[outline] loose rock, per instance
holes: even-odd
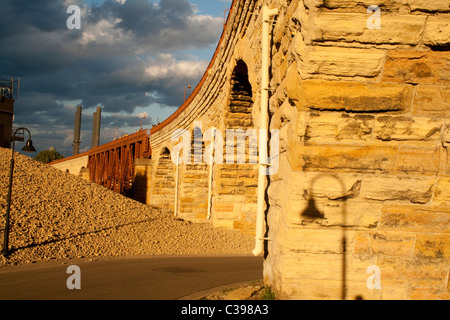
[[[15,153],[15,162],[11,204],[9,245],[11,253],[6,259],[0,259],[0,266],[21,264],[59,259],[145,255],[186,255],[247,254],[251,252],[254,239],[251,235],[232,230],[213,228],[211,224],[194,223],[177,218],[104,188],[96,184],[35,161],[19,153]],[[0,240],[2,246],[6,212],[6,208],[11,150],[0,148]]]

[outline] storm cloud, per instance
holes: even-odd
[[[139,110],[144,110],[151,116],[142,123],[148,127],[159,117],[155,110],[168,110],[170,114],[182,103],[185,81],[189,81],[194,87],[205,71],[209,61],[191,54],[196,50],[208,48],[212,51],[217,43],[223,26],[223,18],[199,14],[194,5],[186,0],[107,0],[98,2],[45,0],[8,0],[2,2],[0,25],[0,77],[21,77],[20,95],[15,104],[15,126],[25,126],[33,130],[33,139],[39,151],[53,146],[67,156],[71,155],[71,141],[73,133],[73,124],[76,104],[83,104],[82,136],[84,140],[81,148],[86,151],[90,145],[90,132],[92,125],[92,113],[98,105],[102,106],[102,143],[109,141],[115,128],[121,129],[139,127],[140,121],[136,116]],[[69,30],[65,24],[70,15],[66,12],[68,5],[77,4],[81,9],[81,30]]]

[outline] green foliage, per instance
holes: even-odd
[[[59,160],[64,158],[62,155],[57,152],[53,150],[50,151],[48,150],[40,152],[38,155],[37,154],[34,158],[34,160],[41,162],[46,164],[54,161]]]
[[[265,286],[263,289],[263,291],[259,299],[260,300],[274,300],[276,299],[275,294],[272,290],[270,286]]]

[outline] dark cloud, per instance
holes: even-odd
[[[32,1],[26,0],[7,0],[2,2],[0,10],[2,17],[0,20],[0,34],[2,37],[13,37],[22,34],[28,33],[34,29],[38,31],[51,32],[65,28],[65,23],[67,18],[66,9],[62,1],[48,0],[36,0]]]
[[[193,7],[187,0],[161,0],[159,4],[150,2],[146,0],[141,0],[127,1],[123,4],[113,0],[107,0],[100,5],[90,8],[87,17],[88,21],[96,23],[103,19],[111,21],[120,20],[116,25],[116,28],[120,28],[126,31],[130,31],[139,37],[155,36],[165,30],[186,28],[188,21],[188,17],[193,16]]]
[[[193,87],[205,71],[208,61],[199,61],[195,58],[183,56],[180,52],[200,48],[213,47],[218,41],[222,27],[222,19],[195,14],[193,5],[186,0],[131,0],[125,1],[105,0],[96,5],[89,5],[81,0],[74,0],[81,8],[81,30],[68,30],[65,23],[70,15],[66,11],[68,3],[61,0],[5,0],[0,7],[0,76],[21,77],[20,96],[15,105],[15,123],[33,128],[40,141],[36,145],[45,149],[51,145],[64,150],[66,155],[72,151],[70,140],[73,133],[73,122],[76,102],[83,105],[83,131],[86,136],[92,125],[92,113],[97,105],[103,106],[102,129],[109,132],[112,126],[120,128],[139,124],[134,113],[137,108],[156,104],[160,107],[177,108],[183,101],[184,84],[188,79]],[[90,138],[84,140],[83,148],[90,144]],[[112,134],[104,134],[105,140]]]

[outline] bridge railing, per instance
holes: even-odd
[[[120,138],[90,150],[89,152],[88,167],[90,180],[111,190],[123,194],[132,188],[135,179],[134,164],[134,159],[143,159],[151,157],[150,137],[149,131],[146,129]]]

